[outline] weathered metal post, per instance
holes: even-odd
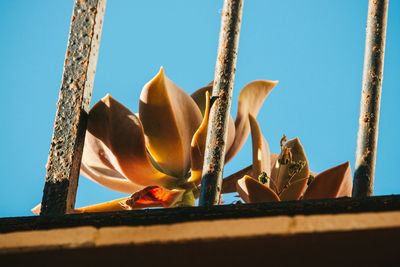
[[[54,130],[48,159],[46,169],[46,174],[41,211],[41,215],[52,216],[65,214],[74,208],[82,154],[86,129],[87,118],[95,74],[106,1],[107,0],[76,0],[71,21],[68,45],[65,60],[62,80],[54,126]]]
[[[360,107],[359,127],[357,145],[353,193],[353,197],[358,197],[371,196],[373,192],[377,147],[381,96],[383,75],[386,31],[388,8],[388,0],[369,0],[368,17],[367,23],[363,78],[362,91]]]
[[[235,73],[239,39],[241,21],[242,17],[243,0],[225,0],[222,14],[218,53],[216,64],[212,96],[213,103],[211,107],[206,144],[205,157],[203,167],[203,173],[199,205],[202,206],[214,205],[220,202],[221,189],[227,136],[227,128],[231,105],[231,100]]]

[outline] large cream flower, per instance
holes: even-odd
[[[78,212],[105,211],[159,206],[168,207],[182,205],[193,205],[201,175],[202,169],[210,103],[211,84],[198,90],[190,96],[165,76],[162,67],[158,74],[144,86],[141,93],[138,114],[133,113],[120,103],[108,95],[95,104],[89,114],[87,130],[81,167],[81,173],[90,179],[110,189],[134,195],[112,201],[77,209]],[[258,80],[250,83],[244,87],[240,93],[236,120],[229,118],[228,137],[226,145],[226,162],[233,158],[243,145],[250,132],[250,125],[249,118],[255,118],[265,99],[277,82],[275,81]]]

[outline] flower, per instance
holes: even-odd
[[[298,138],[287,141],[285,135],[281,140],[281,151],[280,155],[270,154],[268,144],[262,134],[259,125],[253,116],[249,114],[249,120],[251,127],[253,155],[253,164],[250,166],[232,175],[224,180],[223,189],[224,193],[231,192],[235,189],[246,203],[252,203],[282,201],[305,199],[315,199],[345,197],[350,197],[352,190],[352,180],[350,164],[346,162],[316,175],[310,172],[309,165],[303,146]]]
[[[212,88],[212,83],[199,89],[190,96],[168,79],[162,67],[158,74],[144,86],[140,96],[139,113],[135,114],[120,103],[108,95],[95,104],[89,113],[84,149],[81,165],[81,174],[94,181],[113,190],[133,194],[128,197],[77,209],[77,212],[123,210],[159,206],[168,207],[184,205],[194,205],[201,176],[210,106],[210,95]],[[226,145],[226,162],[233,158],[243,145],[250,132],[249,116],[255,117],[267,96],[277,83],[276,81],[258,80],[250,83],[243,88],[239,97],[238,111],[235,123],[230,115],[228,129],[228,139]]]

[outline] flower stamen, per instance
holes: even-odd
[[[268,184],[271,179],[270,178],[265,171],[262,171],[258,177],[258,181],[263,184]]]

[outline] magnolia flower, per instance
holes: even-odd
[[[287,141],[285,135],[281,141],[281,153],[278,155],[271,155],[269,149],[268,144],[262,134],[258,124],[253,116],[249,114],[249,121],[251,126],[253,153],[253,164],[231,176],[224,180],[223,189],[223,193],[237,191],[242,199],[247,203],[252,203],[308,199],[334,198],[341,197],[350,197],[352,190],[352,180],[350,164],[347,162],[327,170],[317,175],[311,173],[309,169],[309,164],[303,147],[298,138]]]
[[[133,113],[109,95],[100,100],[90,111],[81,166],[81,174],[94,181],[111,189],[133,195],[121,199],[77,209],[78,212],[105,211],[131,209],[160,206],[167,207],[186,205],[193,205],[201,178],[210,103],[212,83],[198,90],[190,96],[168,79],[161,68],[158,74],[144,86],[141,93],[138,114]],[[243,145],[250,131],[250,125],[249,118],[255,118],[265,99],[277,82],[275,81],[258,80],[250,83],[244,87],[240,93],[236,121],[229,117],[228,138],[226,145],[226,162],[233,158]]]

